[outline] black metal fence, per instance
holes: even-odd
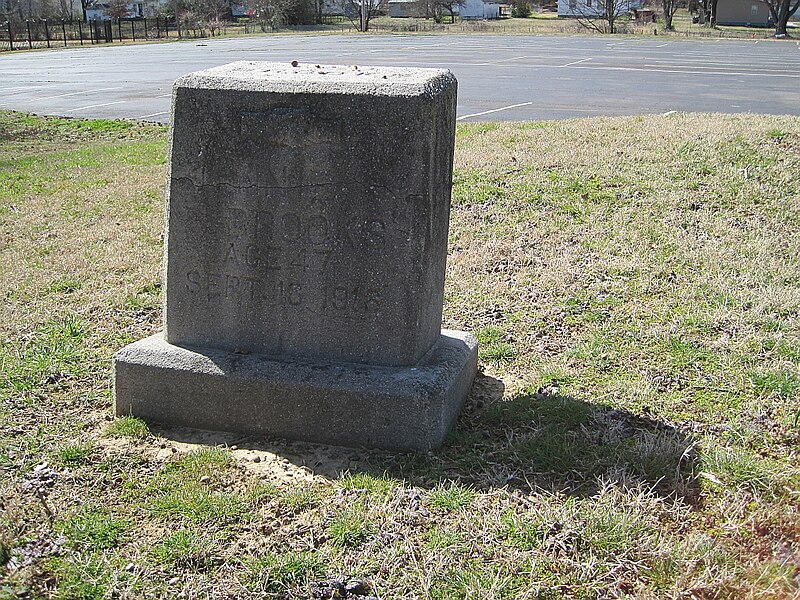
[[[159,17],[138,19],[126,18],[108,20],[70,21],[41,19],[0,23],[0,51],[58,47],[58,46],[102,44],[125,41],[138,41],[148,39],[157,39],[180,36],[174,21]]]

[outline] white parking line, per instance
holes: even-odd
[[[502,63],[515,61],[523,59],[530,58],[530,56],[526,55],[524,56],[520,56],[492,61],[484,63],[481,63],[481,66],[487,66],[500,64]]]
[[[163,112],[159,112],[140,116],[134,118],[138,120],[145,119],[168,114],[169,113],[165,111]]]
[[[81,107],[64,111],[66,113],[70,113],[102,107],[119,104],[127,102],[126,100],[117,101],[113,102],[97,104]]]
[[[55,95],[44,97],[34,98],[30,101],[42,101],[59,98],[86,94],[90,94],[96,92],[106,91],[110,91],[122,89],[121,87],[110,87],[106,88],[96,88],[74,92]]]
[[[499,108],[471,114],[461,116],[456,119],[456,121],[464,120],[464,119],[498,112],[518,107],[532,105],[534,102],[524,102],[526,103],[521,103],[507,106]]]
[[[28,90],[33,89],[37,89],[45,87],[46,86],[40,85],[41,86],[31,85],[25,85],[23,86],[18,86],[14,87],[4,88],[4,91]]]
[[[567,67],[578,64],[586,62],[592,60],[591,56],[590,58],[587,58],[575,61],[562,65],[559,66],[561,67]]]
[[[675,74],[707,75],[722,76],[726,77],[737,76],[772,77],[783,77],[796,79],[800,78],[800,74],[760,72],[711,71],[672,69],[644,68],[632,67],[603,67],[584,66],[575,68],[584,69],[602,70],[613,71],[628,71],[651,72]]]

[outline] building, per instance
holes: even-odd
[[[717,26],[718,25],[761,27],[775,27],[767,4],[758,0],[718,0],[717,8],[716,21]]]
[[[407,18],[411,17],[418,18],[426,18],[425,3],[418,0],[388,0],[388,13],[390,17],[401,18]]]
[[[127,18],[137,19],[153,17],[161,12],[166,4],[171,4],[172,0],[141,0],[143,1],[129,2],[126,4],[127,10]],[[89,3],[85,10],[86,21],[97,20],[108,20],[112,18],[108,13],[111,2],[94,1]]]
[[[606,9],[606,2],[603,0],[558,0],[558,17],[576,17],[601,18],[605,15]],[[614,7],[617,15],[622,15],[627,14],[636,9],[640,9],[643,4],[643,0],[614,0]],[[721,5],[724,0],[719,0]]]
[[[463,4],[458,7],[458,13],[461,19],[496,19],[500,18],[500,3],[493,0],[465,0]]]

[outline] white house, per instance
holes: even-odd
[[[558,0],[558,17],[578,17],[582,16],[592,18],[604,16],[606,11],[606,4],[605,0]],[[612,4],[615,12],[619,15],[627,14],[635,9],[641,8],[643,4],[643,0],[613,0]]]
[[[107,13],[110,4],[100,2],[94,2],[85,8],[87,22],[91,20],[108,20],[112,18]],[[144,16],[144,4],[140,2],[130,2],[126,5],[127,11],[127,17],[132,18],[142,18]]]
[[[155,16],[162,9],[164,5],[171,3],[171,0],[142,0],[127,3],[127,18],[149,18]],[[97,1],[89,3],[85,11],[87,22],[91,20],[108,20],[111,18],[107,13],[109,6],[108,2]]]
[[[464,4],[458,7],[458,13],[461,19],[496,19],[500,18],[500,3],[493,0],[465,0]]]

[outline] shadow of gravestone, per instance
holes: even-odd
[[[558,393],[557,386],[548,386],[504,399],[504,385],[497,379],[479,374],[472,389],[465,412],[443,448],[434,453],[390,457],[375,470],[419,486],[430,487],[447,480],[463,482],[479,489],[506,487],[523,491],[549,491],[571,496],[587,497],[593,495],[605,481],[613,481],[623,487],[645,487],[659,496],[679,498],[694,505],[699,497],[699,487],[694,476],[697,460],[693,440],[669,424],[601,403],[593,403]]]
[[[447,482],[458,482],[482,490],[506,488],[523,492],[551,492],[573,497],[591,497],[609,480],[622,488],[644,488],[663,498],[678,498],[690,505],[697,504],[700,492],[696,479],[697,459],[692,439],[669,424],[601,403],[593,403],[558,393],[555,383],[505,399],[505,385],[498,379],[479,373],[474,382],[459,422],[441,449],[425,453],[399,453],[377,450],[347,448],[255,436],[171,427],[154,427],[154,433],[176,442],[187,444],[186,450],[204,446],[226,446],[234,450],[234,456],[253,473],[271,478],[299,482],[303,473],[332,480],[359,473],[403,481],[408,485],[430,489]]]

